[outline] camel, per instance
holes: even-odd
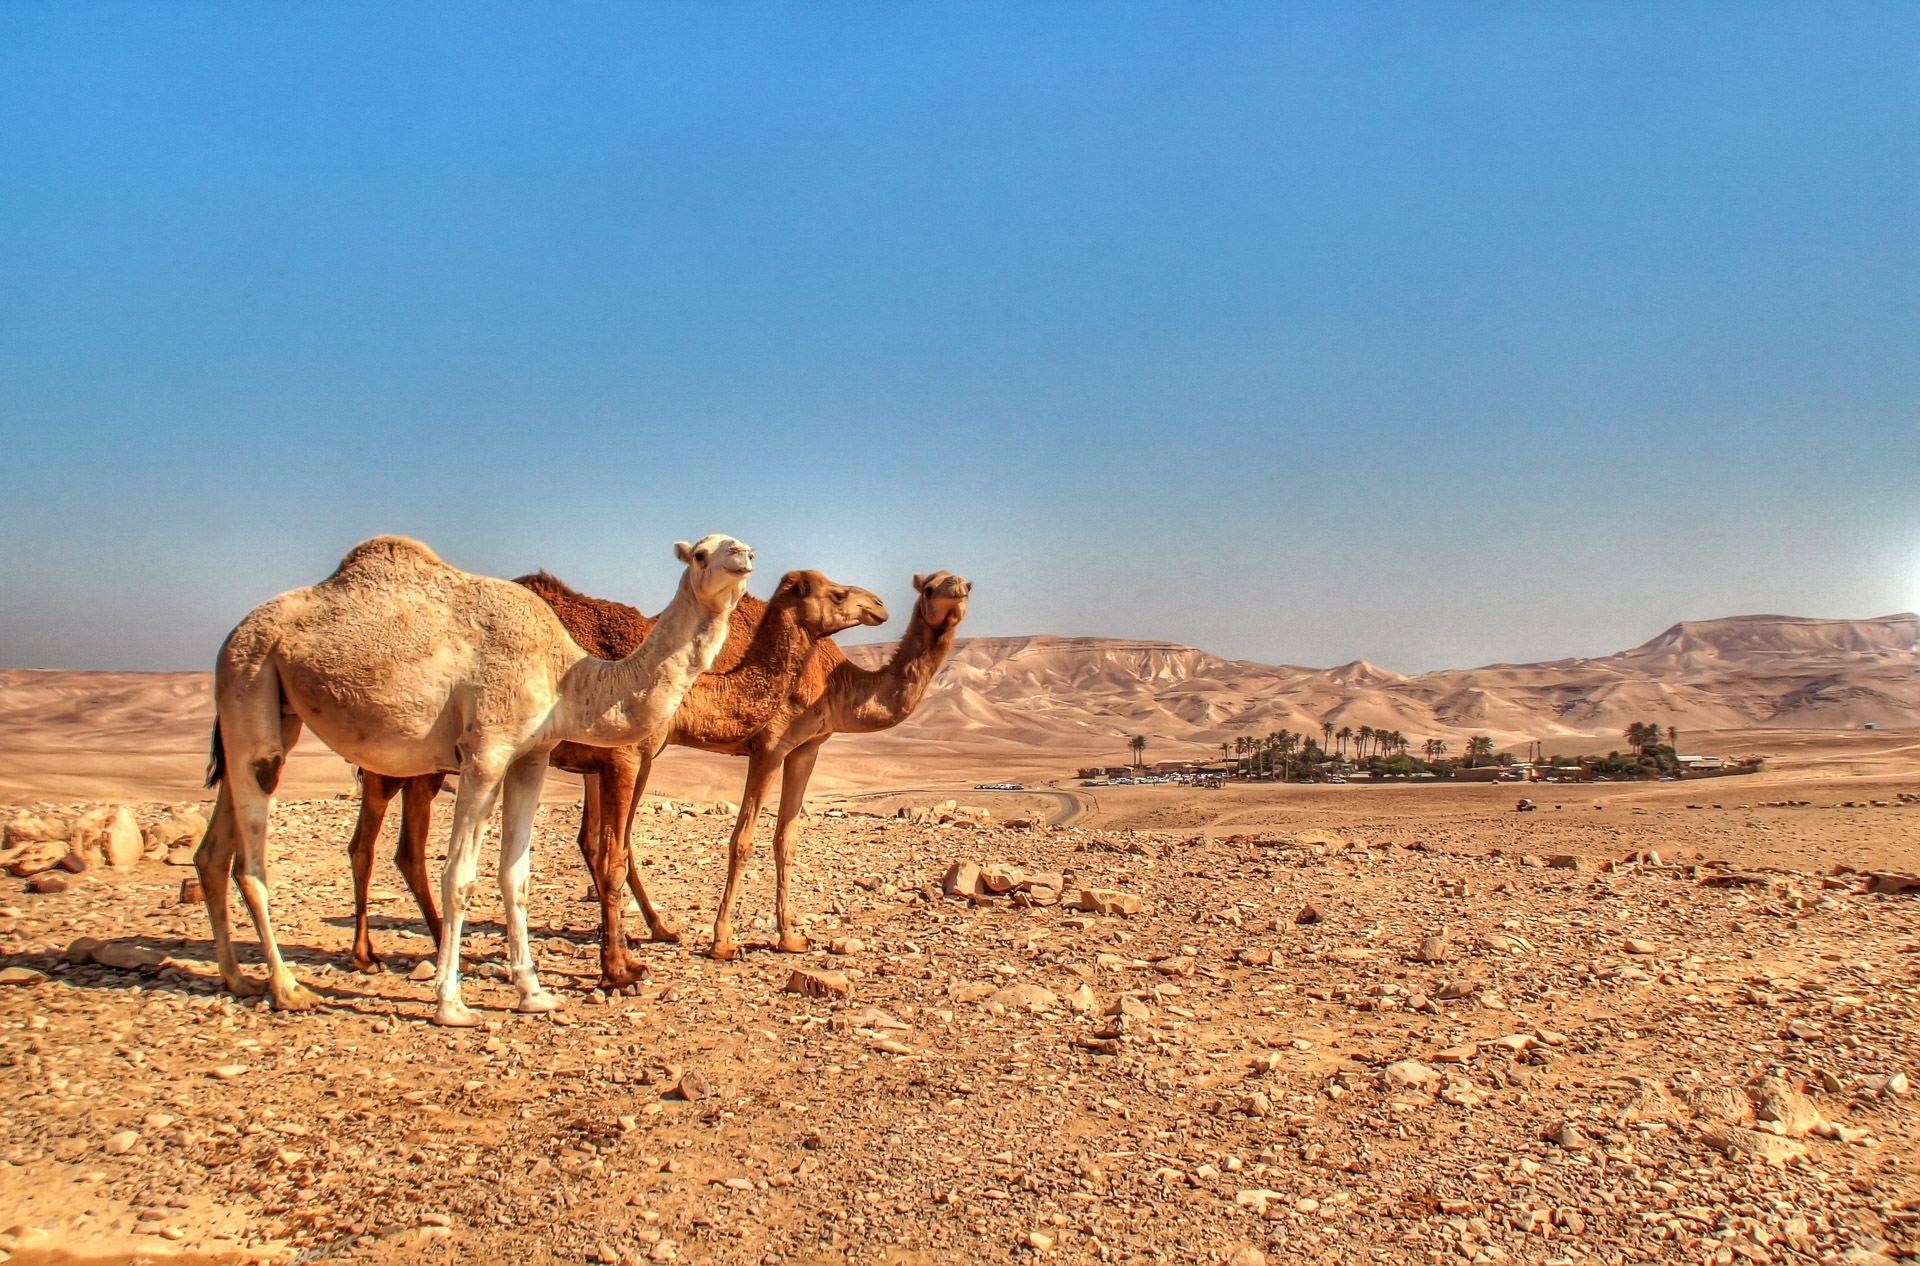
[[[208,782],[219,787],[213,819],[195,855],[223,979],[235,995],[262,991],[240,972],[231,942],[226,893],[229,872],[237,879],[257,930],[268,969],[265,990],[277,1009],[306,1009],[316,1002],[281,957],[272,929],[264,871],[267,813],[286,758],[304,725],[352,764],[401,777],[458,771],[460,778],[440,893],[446,914],[435,977],[436,1023],[460,1027],[478,1023],[460,993],[460,943],[476,871],[481,829],[498,801],[503,802],[499,878],[506,923],[509,971],[524,1012],[551,1011],[560,1003],[540,985],[528,946],[525,912],[532,818],[552,748],[562,741],[657,748],[686,692],[719,654],[752,567],[752,549],[730,536],[712,535],[674,549],[686,568],[674,599],[635,653],[613,662],[592,657],[576,643],[548,605],[523,586],[454,569],[420,542],[388,535],[355,546],[326,580],[264,602],[240,622],[222,645],[215,670],[216,717]]]
[[[745,595],[732,616],[728,637],[712,669],[697,680],[682,702],[675,719],[697,715],[708,730],[747,735],[782,707],[819,644],[834,633],[862,625],[878,625],[888,618],[884,604],[871,591],[838,584],[817,571],[788,572],[767,602]],[[623,878],[629,878],[655,940],[678,941],[678,936],[650,900],[629,855],[630,810],[644,788],[644,773],[656,750],[637,745],[609,748],[562,742],[550,753],[553,766],[586,775],[588,785],[579,841],[602,906],[602,988],[620,988],[638,979],[641,969],[627,951],[619,909]],[[366,892],[372,869],[372,851],[393,794],[404,788],[400,840],[395,859],[436,939],[441,925],[425,882],[426,821],[443,775],[433,774],[400,781],[363,770],[362,808],[351,846],[356,892],[355,968],[368,971],[377,964],[366,923]],[[567,629],[587,648],[608,657],[642,644],[653,622],[629,606],[581,595],[545,572],[517,580],[547,600]]]
[[[774,769],[783,771],[774,847],[778,938],[774,947],[783,952],[805,952],[808,941],[792,924],[789,901],[791,863],[798,840],[806,790],[822,744],[836,732],[874,732],[898,725],[913,713],[950,652],[970,594],[970,583],[945,571],[912,577],[918,596],[908,628],[889,664],[871,671],[854,666],[831,642],[823,642],[812,669],[833,661],[817,691],[803,687],[791,696],[795,706],[776,715],[757,731],[731,746],[695,741],[688,745],[747,754],[749,765],[730,846],[728,874],[714,928],[710,956],[725,961],[740,953],[732,934],[732,914],[742,874],[751,855],[760,806]],[[676,717],[671,742],[698,738],[699,715]],[[629,869],[629,880],[637,883],[637,873]]]

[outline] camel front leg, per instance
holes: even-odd
[[[802,826],[806,792],[824,737],[790,752],[784,764],[782,787],[774,849],[776,872],[776,914],[778,929],[777,949],[782,952],[797,953],[807,951],[808,941],[792,924],[789,902],[792,863]]]
[[[742,801],[730,843],[727,876],[713,931],[712,958],[725,961],[738,957],[739,950],[732,933],[732,917],[741,879],[753,848],[758,815],[766,787],[777,765],[777,760],[769,754],[757,750],[750,753],[748,772],[742,795]]]
[[[597,767],[580,771],[584,790],[581,814],[581,820],[576,842],[589,873],[589,890],[584,900],[598,901],[602,892],[594,875],[593,841],[597,839],[600,828],[598,818],[601,806],[600,793],[600,774]]]
[[[445,1026],[470,1027],[479,1024],[479,1016],[463,1004],[460,986],[460,952],[465,914],[471,902],[481,831],[499,796],[502,773],[471,759],[463,766],[455,799],[450,830],[447,861],[441,877],[441,901],[445,922],[439,945],[434,989],[436,1004],[434,1022]]]
[[[374,866],[374,850],[392,797],[404,781],[362,769],[360,807],[349,850],[354,885],[355,907],[355,926],[350,965],[354,971],[373,973],[383,970],[381,961],[373,949],[368,926],[368,912],[370,881]]]
[[[521,997],[516,1009],[523,1013],[545,1013],[561,1007],[560,999],[540,987],[528,944],[526,910],[529,894],[531,871],[530,839],[533,821],[548,764],[546,751],[526,755],[511,766],[506,774],[499,870],[499,883],[505,914],[510,974]],[[617,880],[612,889],[618,893]]]
[[[442,921],[436,909],[426,862],[427,847],[432,824],[433,804],[445,781],[446,774],[436,773],[406,779],[403,796],[401,826],[394,861],[404,878],[437,947],[443,931]]]
[[[638,871],[632,844],[632,828],[637,807],[650,775],[653,756],[642,755],[640,747],[616,749],[610,755],[619,757],[615,763],[622,769],[622,776],[631,775],[631,781],[620,787],[609,805],[621,830],[623,850],[626,858],[625,875],[628,886],[640,906],[648,926],[651,939],[657,942],[679,943],[680,935],[652,903]]]

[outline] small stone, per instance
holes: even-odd
[[[204,893],[197,875],[183,878],[177,897],[177,903],[183,905],[204,903]]]
[[[1268,1096],[1257,1091],[1242,1102],[1241,1110],[1247,1116],[1257,1118],[1264,1118],[1270,1116],[1274,1109]]]
[[[1741,1153],[1761,1159],[1771,1164],[1784,1165],[1796,1158],[1806,1156],[1807,1148],[1805,1144],[1775,1135],[1724,1123],[1701,1135],[1701,1141],[1710,1147],[1728,1154]]]
[[[410,972],[408,977],[411,981],[422,982],[433,980],[436,974],[436,963],[431,959],[424,958],[417,962]]]
[[[943,891],[950,896],[970,896],[983,891],[981,880],[981,868],[977,863],[956,861],[951,865],[941,881]]]
[[[1039,1251],[1045,1251],[1051,1249],[1055,1241],[1053,1235],[1038,1231],[1027,1231],[1024,1236],[1022,1242],[1026,1247]]]
[[[1028,983],[1010,986],[994,993],[988,1000],[990,1004],[998,1004],[1009,1010],[1021,1009],[1036,1013],[1053,1009],[1060,1001],[1056,994],[1042,986]]]
[[[998,894],[1010,892],[1023,886],[1026,881],[1026,876],[1019,868],[1005,863],[990,863],[979,868],[980,883],[990,892]]]
[[[1819,1129],[1825,1122],[1814,1103],[1788,1081],[1778,1076],[1768,1076],[1748,1093],[1755,1106],[1755,1114],[1760,1121],[1773,1123],[1776,1132],[1788,1138],[1801,1138]]]
[[[870,1006],[846,1018],[850,1027],[895,1030],[909,1030],[911,1026],[879,1008]]]
[[[96,938],[85,936],[81,936],[72,941],[61,955],[66,963],[79,965],[92,962],[94,952],[104,947],[106,943]]]
[[[713,1089],[706,1076],[697,1070],[689,1069],[682,1073],[673,1091],[687,1101],[695,1102],[705,1099],[713,1093]]]
[[[1160,960],[1152,964],[1154,970],[1162,975],[1179,976],[1192,975],[1197,960],[1189,956],[1181,955]]]
[[[1642,939],[1634,938],[1627,938],[1624,943],[1624,951],[1630,955],[1645,956],[1656,955],[1659,951],[1659,947],[1653,943]]]
[[[193,866],[195,857],[196,846],[184,844],[176,844],[167,849],[164,858],[165,864],[173,866]]]
[[[847,976],[840,972],[801,968],[793,970],[784,987],[785,991],[809,996],[828,998],[849,996],[851,987]]]
[[[1621,1107],[1622,1122],[1630,1123],[1640,1121],[1668,1121],[1676,1119],[1680,1114],[1680,1106],[1667,1092],[1663,1084],[1655,1079],[1646,1079],[1634,1092]]]
[[[1150,1018],[1152,1014],[1151,1007],[1142,999],[1123,995],[1106,1009],[1106,1015],[1121,1017],[1131,1020],[1142,1021]]]
[[[69,884],[64,875],[52,870],[47,870],[33,875],[24,886],[26,891],[38,895],[51,895],[67,891]]]
[[[1082,982],[1077,988],[1065,996],[1064,1000],[1068,1008],[1076,1014],[1090,1014],[1098,1007],[1097,997],[1086,983]]]
[[[1542,1138],[1568,1150],[1584,1150],[1590,1146],[1590,1141],[1581,1129],[1572,1122],[1559,1122],[1543,1131]]]
[[[1596,869],[1594,862],[1590,859],[1579,855],[1563,854],[1550,856],[1547,860],[1547,866],[1551,868],[1590,872]]]
[[[1314,904],[1307,904],[1294,916],[1294,924],[1299,925],[1308,925],[1317,924],[1327,921],[1328,916],[1320,907]]]
[[[1696,1119],[1710,1123],[1743,1123],[1753,1119],[1753,1104],[1742,1090],[1721,1086],[1708,1086],[1695,1091],[1690,1098],[1689,1106]]]
[[[1143,907],[1142,899],[1136,895],[1112,890],[1092,889],[1081,889],[1073,905],[1080,909],[1107,916],[1130,915],[1138,913]]]
[[[110,1155],[124,1155],[130,1152],[140,1137],[137,1131],[125,1130],[111,1135],[103,1145],[103,1150]]]
[[[1268,1260],[1264,1252],[1255,1247],[1247,1246],[1239,1249],[1230,1257],[1228,1266],[1267,1266]]]
[[[37,876],[50,871],[59,865],[68,854],[67,842],[63,839],[55,841],[31,841],[10,851],[6,865],[8,872],[17,877]]]
[[[838,956],[855,955],[863,952],[866,947],[864,941],[857,937],[840,937],[832,940],[829,945],[829,953]]]
[[[1426,963],[1442,963],[1447,960],[1448,948],[1445,938],[1437,936],[1428,936],[1423,938],[1410,956],[1414,961]]]
[[[1388,1065],[1381,1074],[1383,1088],[1390,1091],[1412,1088],[1429,1089],[1443,1082],[1444,1078],[1438,1071],[1421,1062],[1409,1059],[1397,1061]]]
[[[209,1071],[211,1076],[215,1079],[225,1081],[232,1080],[241,1076],[248,1071],[248,1066],[241,1064],[229,1064],[212,1067]]]
[[[9,986],[36,986],[44,982],[47,978],[45,974],[33,969],[17,966],[0,967],[0,985]]]
[[[1235,1196],[1236,1205],[1264,1210],[1267,1202],[1286,1199],[1281,1193],[1268,1189],[1251,1189],[1237,1192]]]
[[[164,964],[167,956],[159,950],[120,942],[105,943],[92,951],[92,959],[95,963],[119,970],[141,970],[156,969]]]

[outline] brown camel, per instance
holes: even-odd
[[[733,612],[728,638],[710,671],[698,679],[681,706],[694,706],[705,725],[730,733],[748,734],[790,703],[792,691],[827,636],[848,628],[885,622],[885,605],[870,591],[837,584],[816,571],[788,572],[768,603],[745,596]],[[637,979],[641,968],[626,953],[619,920],[621,878],[628,877],[655,940],[677,941],[679,937],[652,904],[629,856],[631,812],[658,744],[608,748],[562,742],[551,754],[552,765],[586,776],[587,790],[579,841],[602,906],[602,986],[616,989]],[[372,868],[372,852],[388,802],[401,786],[405,787],[400,844],[395,859],[437,940],[439,923],[425,879],[425,823],[441,778],[392,779],[364,771],[362,809],[351,846],[356,886],[355,966],[365,970],[377,965],[366,926],[366,890]],[[583,596],[544,572],[518,581],[547,600],[575,640],[595,654],[611,658],[630,652],[646,638],[651,621],[630,606]]]

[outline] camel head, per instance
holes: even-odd
[[[713,612],[729,612],[738,604],[751,571],[754,553],[751,546],[723,534],[710,534],[693,543],[675,542],[675,556],[687,565],[686,582],[697,600]]]
[[[880,625],[889,618],[883,601],[871,591],[834,582],[819,571],[790,571],[784,576],[771,601],[771,605],[792,604],[798,624],[817,636],[827,636],[861,625]]]
[[[930,626],[938,629],[945,629],[957,624],[964,618],[971,586],[964,578],[945,571],[940,571],[930,575],[914,575],[913,586],[919,593],[918,608]]]

